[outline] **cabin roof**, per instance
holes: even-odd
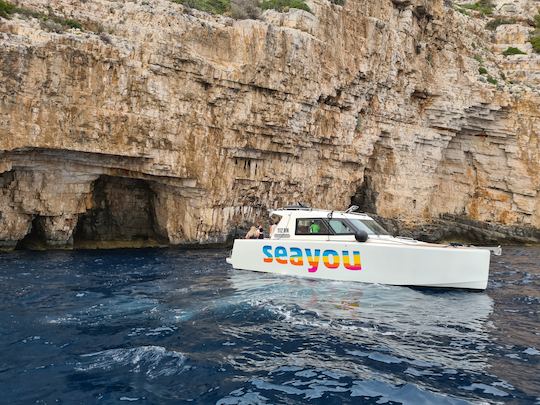
[[[364,213],[346,213],[342,211],[337,211],[318,209],[304,208],[306,209],[293,209],[281,208],[271,212],[271,215],[288,216],[294,218],[329,218],[329,214],[332,213],[332,217],[335,218],[368,219],[372,219],[370,216]]]

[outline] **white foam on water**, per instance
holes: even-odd
[[[276,391],[285,393],[291,395],[297,395],[302,397],[305,399],[314,399],[321,398],[328,393],[342,393],[350,391],[350,389],[345,383],[341,383],[329,380],[317,379],[306,381],[290,381],[283,384],[276,384],[259,379],[250,381],[257,389],[267,391]]]
[[[522,352],[529,355],[540,355],[540,351],[535,348],[529,347]]]
[[[510,395],[507,392],[500,390],[492,386],[481,383],[474,383],[468,386],[461,386],[458,388],[463,389],[470,391],[479,390],[480,390],[485,393],[490,394],[496,396],[500,396],[502,397]]]
[[[174,331],[178,329],[175,327],[164,326],[155,328],[151,329],[147,329],[149,330],[144,334],[147,336],[158,336],[167,335],[174,332]]]
[[[469,404],[469,402],[461,399],[441,394],[428,391],[418,387],[417,385],[408,383],[401,385],[397,385],[375,380],[367,380],[363,381],[355,381],[351,389],[351,397],[364,397],[379,398],[377,403],[386,403],[391,401],[400,403],[421,404],[449,404],[447,405]]]
[[[166,349],[160,346],[143,346],[128,349],[124,348],[111,349],[93,353],[80,355],[87,361],[80,363],[75,370],[86,372],[96,370],[109,370],[120,367],[129,367],[129,371],[135,373],[143,373],[152,379],[162,376],[169,376],[178,375],[186,369],[185,365],[186,357],[183,353]]]
[[[146,328],[142,327],[132,328],[130,332],[126,335],[131,336],[139,336],[143,335],[148,336],[167,336],[173,333],[177,330],[177,327],[173,325],[169,326],[167,325],[154,328]]]
[[[46,323],[53,324],[71,324],[80,322],[78,318],[71,315],[67,315],[65,316],[61,316],[47,319]]]
[[[367,352],[359,350],[344,350],[349,354],[359,357],[366,357],[372,360],[388,364],[398,364],[403,362],[403,360],[393,356],[378,352]]]
[[[147,314],[148,312],[153,313],[158,300],[146,298],[132,299],[126,296],[121,296],[111,299],[103,300],[98,303],[71,313],[55,316],[46,316],[45,322],[51,324],[71,324],[97,326],[97,325],[110,324],[113,320],[122,318],[128,316],[141,316]],[[77,293],[76,297],[81,297]],[[82,294],[87,296],[87,293]]]
[[[217,401],[216,405],[260,405],[268,403],[268,398],[265,397],[256,392],[249,391],[245,393],[243,388],[241,388],[231,392],[229,395]]]
[[[295,373],[295,376],[309,378],[317,376],[317,373],[312,370],[304,370]]]

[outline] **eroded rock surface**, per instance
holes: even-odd
[[[520,241],[537,241],[540,224],[540,129],[538,56],[528,47],[525,55],[502,57],[501,49],[512,42],[524,47],[528,20],[535,12],[534,1],[518,1],[498,7],[497,14],[525,16],[513,27],[498,26],[496,33],[485,30],[486,17],[468,17],[454,10],[449,1],[347,1],[343,8],[324,0],[309,1],[313,14],[295,9],[283,14],[268,10],[260,20],[236,21],[226,17],[208,15],[165,0],[122,2],[113,1],[23,0],[19,5],[46,13],[49,7],[56,13],[82,22],[86,31],[49,32],[38,20],[20,16],[0,22],[0,246],[10,248],[37,240],[46,246],[69,247],[96,241],[96,245],[220,243],[245,224],[266,217],[266,209],[300,201],[318,207],[345,208],[353,201],[385,218],[392,218],[398,230],[415,230],[426,238],[445,237],[444,229],[457,221],[504,238],[522,234]]]

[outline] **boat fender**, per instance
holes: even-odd
[[[368,238],[368,234],[367,232],[363,230],[360,230],[355,233],[355,239],[359,242],[366,242]]]

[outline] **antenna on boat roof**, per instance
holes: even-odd
[[[355,205],[353,205],[349,207],[345,212],[346,213],[350,213],[356,211],[359,207]]]

